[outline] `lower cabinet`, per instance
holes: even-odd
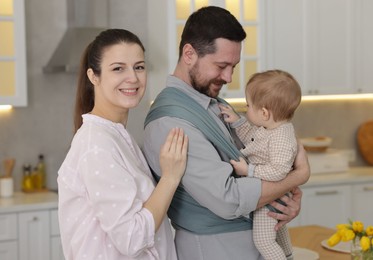
[[[17,243],[16,241],[6,242],[1,242],[0,240],[0,259],[3,260],[13,260],[18,259],[18,253],[17,255],[18,250]]]
[[[50,258],[50,226],[49,211],[33,211],[35,212],[18,213],[19,229],[19,256],[21,260],[49,260]]]
[[[51,210],[42,210],[22,212],[7,214],[0,214],[0,260],[64,260],[59,234],[57,213],[57,209],[53,209]]]
[[[57,237],[52,237],[51,242],[51,260],[63,260],[65,259],[63,253],[62,247],[61,245],[61,241],[60,237],[56,236]]]
[[[352,196],[353,194],[353,200],[351,213],[353,214],[352,218],[355,220],[358,220],[363,222],[365,226],[369,225],[373,226],[373,209],[372,205],[373,191],[373,182],[361,184],[357,184],[353,185]]]
[[[58,217],[58,209],[50,211],[51,227],[51,256],[50,260],[63,260],[65,259],[63,253],[61,241],[60,236],[59,226]]]
[[[17,240],[18,236],[17,237],[18,232],[17,221],[17,214],[16,214],[10,213],[12,214],[0,214],[0,259],[3,260],[13,260],[18,259],[18,244]]]
[[[347,185],[342,185],[338,186],[332,186],[313,188],[307,188],[303,189],[302,206],[300,217],[300,221],[302,225],[315,224],[328,227],[335,228],[336,224],[342,223],[346,223],[351,216],[351,187]]]
[[[366,226],[373,225],[373,207],[370,206],[373,195],[373,182],[365,182],[367,183],[335,185],[330,185],[319,187],[302,187],[303,194],[302,199],[301,211],[298,217],[288,224],[289,226],[310,225],[318,225],[333,228],[335,228],[337,224],[348,223],[349,219],[354,220],[362,221]]]

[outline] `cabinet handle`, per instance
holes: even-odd
[[[338,194],[338,191],[334,190],[330,191],[318,191],[314,193],[317,195],[331,195]]]
[[[38,217],[34,216],[32,220],[33,221],[35,222],[39,220]]]
[[[364,186],[363,191],[373,191],[373,187],[372,186],[370,187],[365,187]]]

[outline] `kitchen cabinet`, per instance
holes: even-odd
[[[17,239],[17,221],[16,214],[1,214],[0,217],[0,259],[5,260],[11,260],[18,259],[18,247],[16,239]]]
[[[300,224],[305,225],[314,224],[334,228],[339,223],[345,223],[351,216],[351,187],[348,185],[335,185],[337,186],[332,186],[312,188],[305,188],[303,191],[302,204],[302,208],[300,216]]]
[[[373,42],[372,26],[373,22],[373,1],[369,0],[316,0],[312,1],[304,0],[285,0],[281,1],[271,0],[241,0],[237,1],[221,0],[189,0],[185,1],[177,0],[161,0],[148,2],[148,19],[149,33],[148,37],[150,43],[148,57],[150,62],[149,79],[153,87],[148,89],[151,101],[164,87],[165,75],[172,73],[178,59],[178,50],[181,33],[188,15],[203,5],[215,5],[223,7],[231,11],[242,24],[247,33],[247,38],[244,43],[240,62],[236,68],[233,77],[233,82],[221,90],[221,98],[243,98],[246,81],[254,72],[272,69],[281,69],[291,72],[299,82],[302,88],[303,95],[350,94],[359,93],[373,93],[373,74],[370,70],[373,66],[373,53],[371,49]],[[161,17],[153,12],[161,5],[168,14]]]
[[[19,228],[19,245],[20,259],[25,260],[32,260],[36,259],[41,260],[50,260],[50,254],[49,250],[50,246],[50,223],[49,212],[45,210],[41,211],[36,211],[21,213],[18,214]]]
[[[58,206],[58,195],[51,192],[47,192],[27,194],[16,192],[12,198],[0,198],[0,259],[23,260],[64,260],[63,256],[58,223],[57,204]]]
[[[352,203],[352,207],[353,219],[356,220],[362,221],[365,225],[373,225],[373,207],[371,207],[373,195],[373,180],[372,182],[368,182],[361,184],[357,184],[353,185],[352,190],[353,199]]]
[[[64,258],[61,241],[60,236],[59,226],[58,217],[58,210],[56,209],[51,211],[50,210],[51,228],[51,260],[64,260]]]
[[[355,78],[356,80],[357,91],[363,93],[373,93],[373,88],[372,84],[373,80],[373,75],[372,71],[373,63],[373,53],[371,47],[373,44],[373,38],[372,29],[373,19],[372,15],[373,7],[373,1],[369,0],[360,0],[358,1],[354,1],[354,4],[357,5],[355,18],[354,31],[356,35],[354,35],[354,39],[356,39],[355,48],[356,62],[355,60],[356,67],[354,71],[356,72]]]
[[[51,238],[51,260],[63,260],[65,259],[63,253],[62,247],[61,245],[61,241],[60,237],[56,236]]]
[[[346,172],[336,173],[318,174],[312,175],[307,183],[301,187],[303,192],[301,212],[297,218],[290,222],[288,226],[313,225],[319,225],[334,228],[337,224],[348,223],[348,219],[361,221],[366,225],[373,225],[373,208],[369,206],[371,204],[371,200],[373,193],[373,167],[358,167],[351,168]]]
[[[17,259],[17,243],[13,241],[14,242],[0,242],[0,259],[5,260],[13,260]]]
[[[373,78],[371,71],[373,64],[373,55],[369,47],[373,45],[373,37],[371,33],[373,18],[371,14],[373,7],[372,1],[366,0],[359,1],[349,0],[316,0],[312,1],[302,0],[287,0],[281,1],[267,0],[263,7],[264,11],[263,31],[264,37],[263,69],[277,68],[286,70],[293,74],[300,84],[304,95],[327,94],[338,94],[369,93],[373,92],[372,82]]]
[[[2,0],[0,8],[0,105],[27,106],[27,84],[26,61],[25,28],[25,21],[24,0]]]

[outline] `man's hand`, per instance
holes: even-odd
[[[291,190],[292,196],[292,197],[287,196],[285,195],[280,198],[287,206],[285,206],[275,201],[269,204],[271,205],[282,212],[282,213],[283,214],[270,211],[267,215],[275,219],[279,220],[279,221],[275,227],[276,232],[281,227],[285,225],[299,215],[301,208],[301,203],[302,193],[301,189],[298,187]]]
[[[298,139],[298,150],[297,154],[295,158],[294,165],[294,169],[298,171],[297,172],[296,174],[300,177],[301,183],[298,185],[301,185],[307,182],[310,176],[310,168],[308,160],[307,153],[302,145]]]

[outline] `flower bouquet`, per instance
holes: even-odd
[[[353,260],[373,260],[373,226],[368,226],[365,230],[363,222],[357,221],[353,221],[349,220],[349,223],[345,224],[339,224],[336,226],[337,230],[335,234],[330,237],[327,242],[330,247],[337,245],[341,241],[345,242],[347,241],[351,241],[351,255]]]

